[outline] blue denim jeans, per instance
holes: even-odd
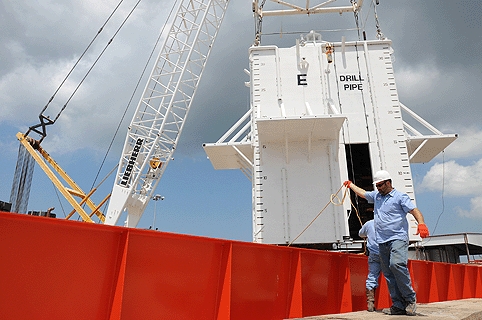
[[[416,301],[416,294],[411,285],[411,280],[407,265],[408,261],[408,241],[398,240],[394,240],[379,244],[380,258],[383,272],[386,279],[392,302],[394,306],[400,309],[405,309],[408,304]]]
[[[378,280],[381,270],[380,258],[378,254],[374,254],[370,252],[368,259],[368,266],[369,272],[366,281],[366,289],[371,290],[377,287],[378,285]]]

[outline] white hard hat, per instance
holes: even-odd
[[[388,171],[382,170],[376,172],[373,178],[373,184],[375,184],[382,181],[389,180],[391,179],[391,177]]]

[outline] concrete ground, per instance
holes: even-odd
[[[482,299],[472,298],[474,299],[469,299],[449,301],[424,304],[417,304],[417,316],[411,316],[387,315],[382,313],[381,310],[374,312],[363,311],[339,314],[326,315],[292,319],[290,320],[320,320],[324,319],[341,320],[375,320],[379,319],[390,320],[395,320],[422,319],[426,320],[439,319],[478,320],[482,320]]]

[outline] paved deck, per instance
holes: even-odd
[[[307,317],[303,318],[296,318],[296,320],[320,320],[324,319],[341,320],[375,320],[379,319],[390,320],[396,320],[421,319],[428,320],[437,319],[482,320],[482,299],[470,299],[458,300],[417,305],[417,316],[392,316],[383,314],[381,310],[374,312],[363,311],[340,314]]]

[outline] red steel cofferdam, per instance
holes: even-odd
[[[365,281],[367,274],[367,258],[362,255],[321,251],[192,236],[39,217],[0,212],[0,288],[0,319],[240,319],[281,319],[366,310]],[[411,260],[409,266],[419,303],[424,303],[471,298],[482,298],[482,267],[475,265],[452,264]],[[385,280],[381,280],[377,296],[377,308],[389,307],[390,303]]]

